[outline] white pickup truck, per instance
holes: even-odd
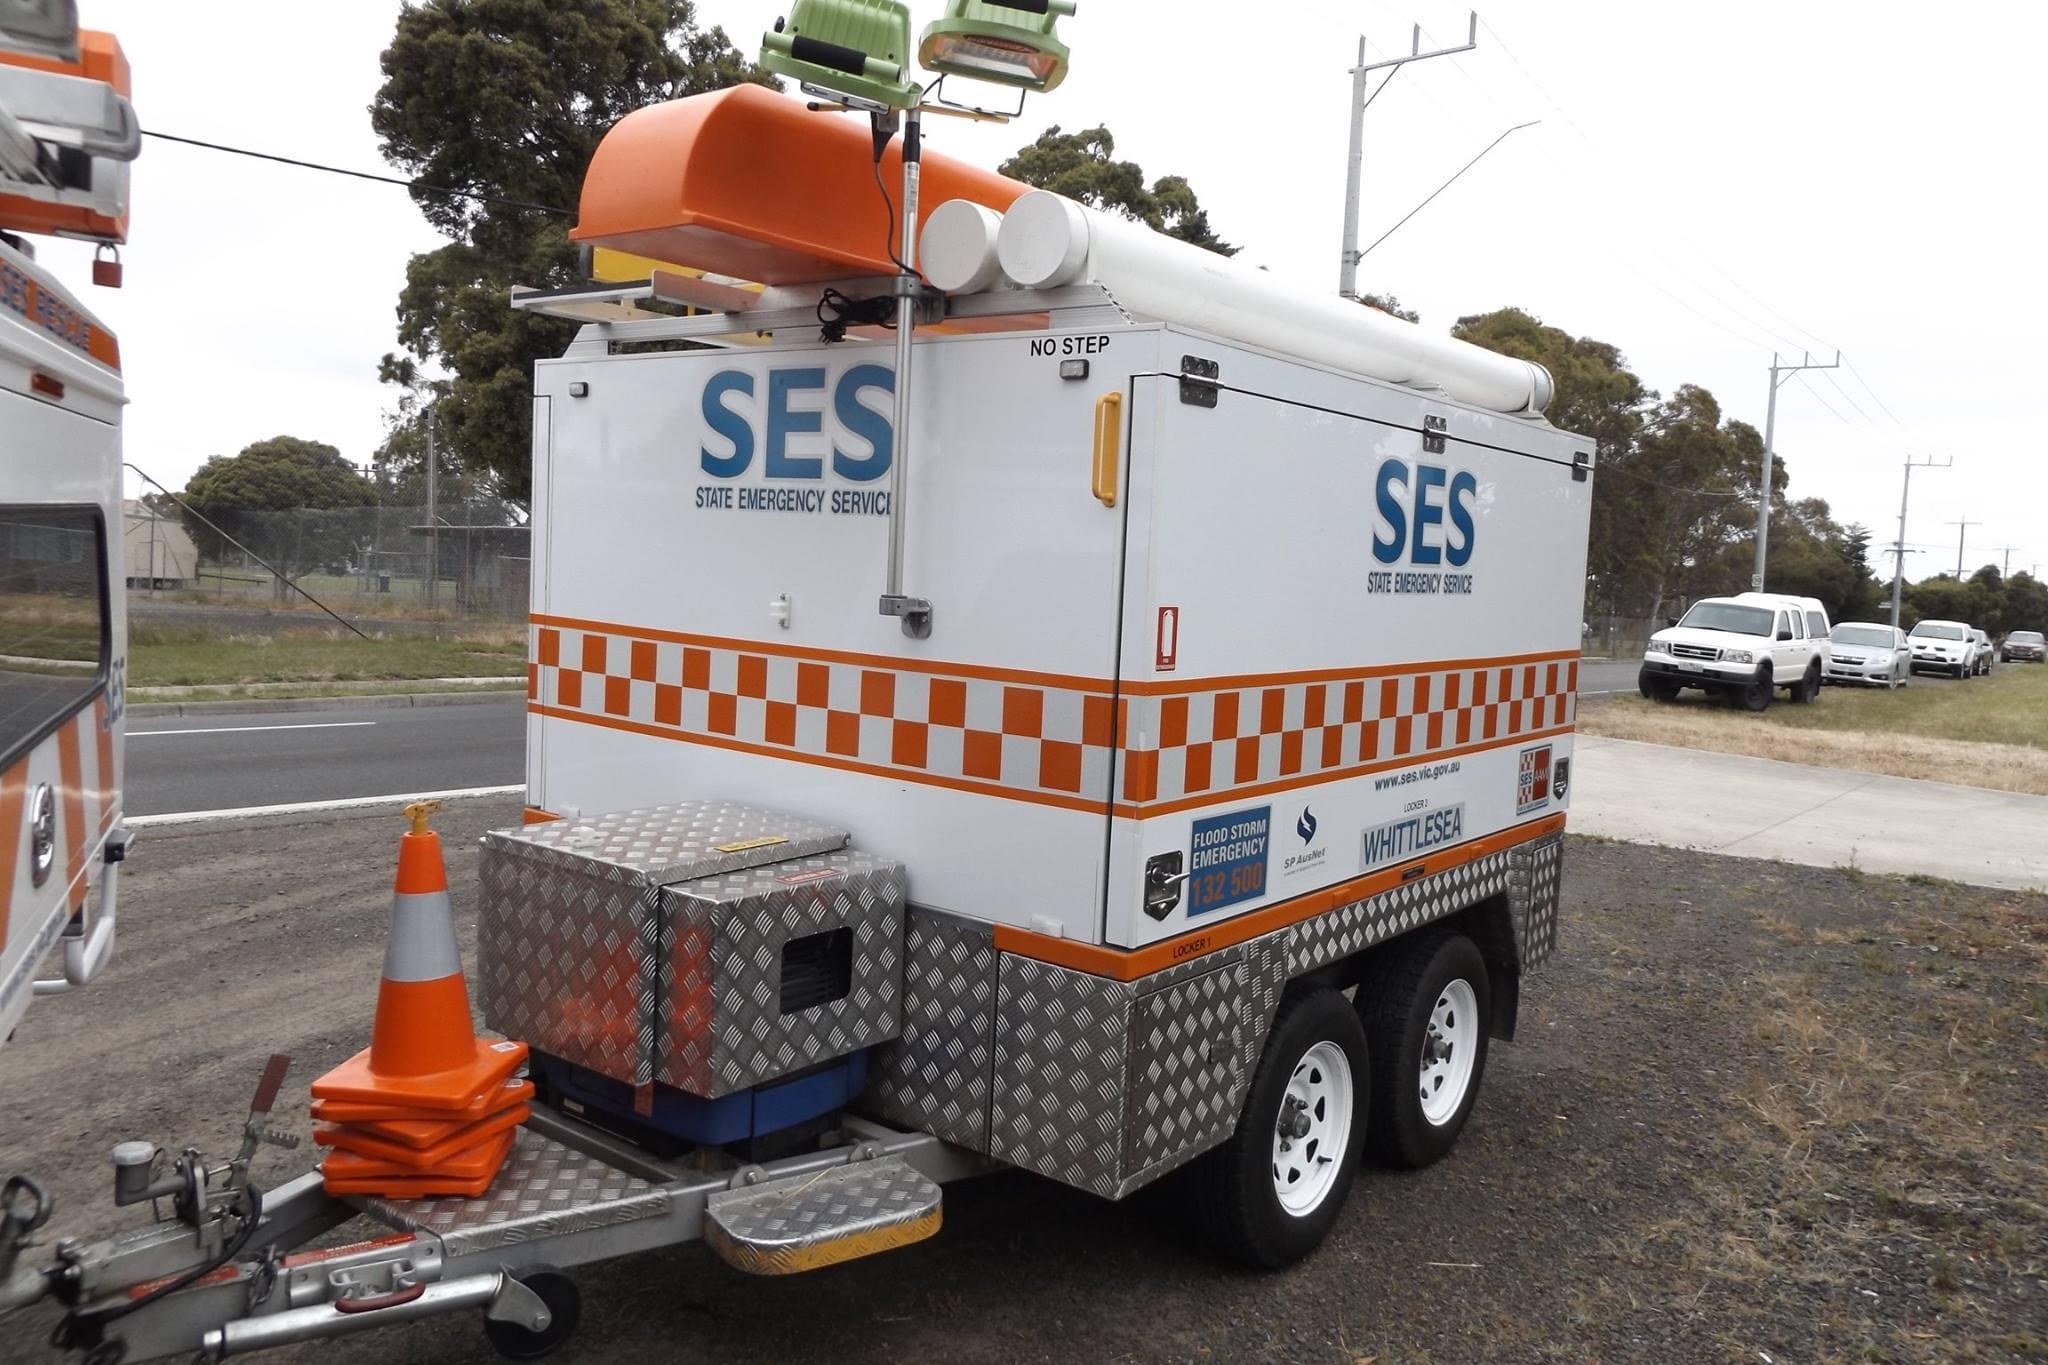
[[[1818,697],[1829,658],[1829,620],[1819,600],[1751,592],[1729,597],[1701,599],[1670,627],[1651,637],[1639,673],[1639,691],[1646,699],[1669,702],[1687,687],[1720,694],[1752,712],[1766,710],[1778,688],[1784,688],[1792,702],[1809,702]]]

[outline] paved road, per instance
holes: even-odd
[[[1615,660],[1585,660],[1581,662],[1579,674],[1579,691],[1581,696],[1599,696],[1625,692],[1632,694],[1636,691],[1639,660],[1631,658]]]
[[[128,733],[128,814],[140,816],[516,784],[524,780],[524,697],[514,693],[501,700],[447,706],[221,714],[166,720],[132,717]]]

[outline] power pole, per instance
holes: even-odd
[[[1894,629],[1900,628],[1903,587],[1903,558],[1905,551],[1906,524],[1911,474],[1914,468],[1950,468],[1953,464],[1952,458],[1938,464],[1930,458],[1917,462],[1909,455],[1905,463],[1905,474],[1902,498],[1891,613],[1891,624]]]
[[[1350,145],[1340,277],[1340,296],[1357,300],[1357,268],[1362,255],[1359,249],[1364,123],[1369,73],[1384,69],[1395,69],[1412,62],[1475,50],[1478,20],[1476,11],[1471,11],[1466,44],[1444,48],[1426,53],[1420,51],[1421,24],[1414,25],[1411,54],[1370,64],[1366,60],[1366,41],[1362,35],[1359,41],[1358,65],[1351,71],[1353,83],[1350,107]]]
[[[1971,526],[1985,524],[1978,521],[1957,521],[1944,524],[1953,525],[1959,527],[1958,548],[1958,556],[1956,578],[1959,583],[1963,581],[1964,575],[1964,547],[1967,528]]]
[[[1770,511],[1774,480],[1774,432],[1778,389],[1791,377],[1806,370],[1822,370],[1839,368],[1842,356],[1838,350],[1836,362],[1824,365],[1811,362],[1810,353],[1803,353],[1802,363],[1794,365],[1781,365],[1775,352],[1770,371],[1770,389],[1760,483],[1761,492],[1758,519],[1758,529],[1752,590],[1761,591],[1765,588]]]
[[[430,403],[428,411],[427,438],[427,482],[429,541],[430,546],[428,570],[426,578],[426,604],[430,609],[437,605],[439,566],[438,543],[438,464],[436,440],[436,407]]]

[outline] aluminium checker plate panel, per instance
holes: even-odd
[[[669,1191],[527,1128],[518,1128],[512,1153],[485,1195],[475,1198],[448,1197],[405,1200],[365,1198],[354,1201],[364,1212],[393,1228],[440,1237],[447,1256],[456,1257],[668,1215],[673,1207]]]
[[[653,1081],[660,1023],[660,888],[666,884],[843,848],[847,831],[784,814],[732,803],[692,802],[490,832],[483,839],[477,987],[488,1027],[620,1082],[638,1085]]]
[[[1558,934],[1564,840],[1562,833],[1522,845],[1512,851],[1513,867],[1509,888],[1508,905],[1520,966],[1525,973],[1549,958],[1555,950]]]
[[[1285,979],[1287,928],[1127,983],[1009,954],[1000,955],[995,1061],[989,1155],[1108,1198],[1122,1197],[1223,1140],[1233,1131]]]
[[[998,957],[990,924],[912,905],[906,912],[903,988],[900,1037],[876,1051],[866,1102],[877,1118],[931,1134],[983,1154],[989,1152],[990,1086],[994,1060]]]
[[[703,1098],[716,1099],[892,1039],[899,1030],[906,881],[904,866],[854,849],[728,872],[662,889],[659,989],[661,1002],[655,1080]],[[783,952],[789,941],[843,929],[852,934],[848,991],[834,1000],[785,1013],[781,1003]]]
[[[1295,925],[1289,951],[1288,977],[1298,976],[1459,911],[1509,890],[1515,850],[1511,849],[1488,855],[1360,901],[1344,905]]]

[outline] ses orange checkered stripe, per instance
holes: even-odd
[[[792,648],[537,615],[529,671],[529,707],[543,716],[1078,810],[1100,811],[1117,771],[1116,813],[1139,818],[1561,733],[1573,724],[1576,656],[1552,655],[1316,674],[1127,685],[1119,698],[1114,681]]]

